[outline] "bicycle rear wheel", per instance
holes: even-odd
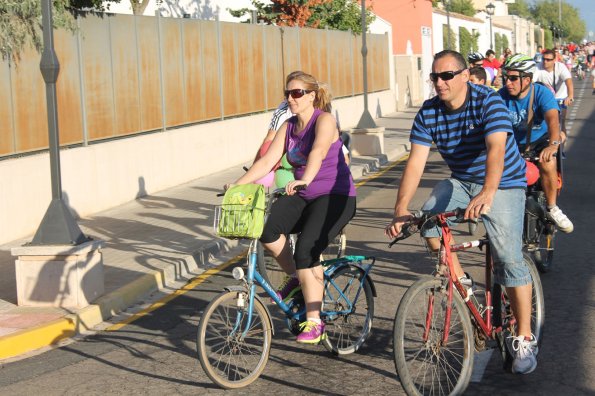
[[[349,265],[342,267],[335,271],[325,283],[325,291],[323,301],[323,310],[326,338],[321,342],[328,351],[336,355],[350,354],[358,350],[367,339],[371,331],[374,312],[374,298],[373,291],[368,279],[364,277],[364,271],[357,267]]]
[[[267,311],[260,301],[255,298],[251,325],[245,337],[242,336],[248,317],[247,307],[242,307],[248,305],[246,292],[228,291],[220,294],[210,302],[203,314],[199,324],[197,338],[197,351],[202,368],[213,382],[224,389],[231,389],[244,387],[255,381],[261,374],[268,360],[271,346],[272,331],[270,319]],[[244,303],[237,303],[241,293]]]
[[[441,279],[424,279],[415,283],[407,290],[400,303],[395,317],[393,334],[395,366],[400,380],[408,395],[446,395],[463,393],[469,383],[473,366],[474,346],[473,329],[466,306],[458,293],[453,290],[450,324],[447,343],[443,343],[444,328],[448,302],[448,293]]]
[[[498,341],[506,371],[511,371],[512,359],[509,346],[510,338],[518,335],[517,328],[517,322],[513,314],[505,288],[497,284],[493,284],[493,321],[495,327],[502,327],[502,332],[498,334]],[[539,273],[533,261],[529,255],[524,253],[524,260],[529,269],[532,280],[532,299],[531,328],[539,346],[541,343],[544,329],[545,311],[544,295],[540,278]]]

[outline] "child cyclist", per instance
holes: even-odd
[[[330,92],[326,86],[307,73],[294,75],[286,84],[285,97],[293,116],[283,123],[275,135],[267,152],[240,178],[233,184],[244,184],[251,183],[267,174],[286,152],[288,161],[294,168],[295,179],[286,184],[286,195],[279,198],[273,205],[260,240],[289,276],[278,291],[282,300],[293,294],[297,288],[301,287],[306,305],[307,320],[301,324],[301,332],[297,337],[297,342],[315,344],[325,338],[324,325],[319,318],[324,290],[323,281],[323,270],[319,263],[321,253],[355,214],[356,202],[354,182],[342,151],[342,143],[335,118],[331,114]],[[285,235],[299,233],[293,256]],[[295,192],[294,188],[304,185],[305,189]]]

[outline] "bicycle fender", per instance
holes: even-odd
[[[267,313],[270,326],[273,335],[275,334],[274,329],[272,318],[270,311],[267,306],[257,294],[253,297],[258,300],[262,305]],[[243,286],[239,286],[235,285],[237,286],[226,286],[225,285],[224,290],[230,292],[243,292],[248,293],[248,289]]]

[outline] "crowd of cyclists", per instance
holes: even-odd
[[[437,184],[423,207],[424,211],[439,213],[465,206],[465,218],[482,218],[490,238],[495,266],[494,280],[506,288],[518,323],[519,332],[512,342],[514,353],[513,372],[527,374],[537,367],[537,341],[531,331],[531,278],[522,257],[522,236],[526,182],[526,165],[520,153],[530,148],[539,152],[539,164],[549,217],[559,230],[568,233],[573,232],[573,224],[557,204],[557,166],[568,131],[565,126],[565,109],[574,102],[571,70],[584,65],[594,71],[593,42],[584,45],[542,50],[533,56],[512,53],[507,49],[498,60],[492,49],[485,53],[473,52],[466,59],[457,51],[445,50],[435,55],[430,76],[436,95],[424,102],[416,117],[410,134],[411,150],[398,190],[392,220],[385,230],[387,237],[395,238],[410,218],[409,205],[421,180],[431,146],[435,145],[451,171],[451,177]],[[331,113],[331,98],[328,85],[300,70],[287,75],[284,100],[275,112],[267,135],[252,167],[231,185],[260,182],[276,169],[288,172],[290,177],[277,179],[276,187],[285,187],[287,193],[273,204],[261,241],[288,275],[278,291],[281,300],[289,298],[301,289],[306,303],[307,319],[296,341],[304,343],[319,343],[324,337],[324,324],[320,319],[323,284],[319,255],[356,213],[354,182],[348,167],[349,156],[342,143],[340,129]],[[427,230],[425,236],[431,249],[439,249],[438,230]],[[471,286],[473,282],[461,268],[455,256],[455,271],[462,284]],[[300,233],[293,253],[289,248],[286,234]]]

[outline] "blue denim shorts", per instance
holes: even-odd
[[[522,247],[522,237],[525,202],[525,191],[519,188],[513,189],[497,190],[489,213],[481,216],[490,240],[491,250],[494,261],[494,281],[506,287],[514,287],[526,285],[531,283],[531,277],[528,268],[523,260]],[[467,207],[471,199],[479,193],[484,186],[451,178],[439,182],[434,188],[431,195],[422,208],[423,212],[436,213]],[[423,231],[423,237],[438,237],[441,231],[437,226]]]

